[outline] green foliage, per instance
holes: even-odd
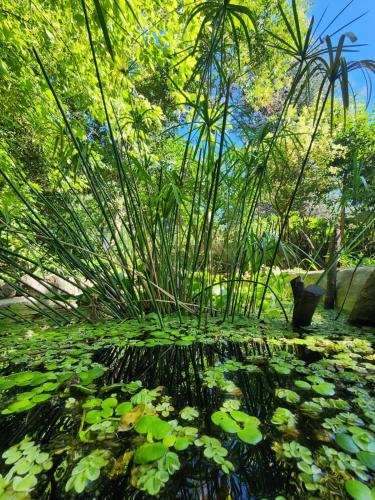
[[[37,484],[37,476],[51,469],[53,464],[48,453],[41,451],[40,446],[35,444],[27,435],[21,442],[5,451],[2,455],[6,465],[13,465],[5,477],[0,476],[0,494],[2,498],[13,498],[17,499],[28,498],[28,494],[34,489]]]
[[[368,487],[357,480],[347,480],[345,483],[345,487],[350,496],[356,500],[371,500],[373,499],[373,495],[371,491]]]
[[[287,389],[283,389],[279,388],[280,389],[276,389],[276,396],[279,398],[284,399],[288,402],[291,403],[295,403],[299,402],[300,398],[298,394],[295,392]]]
[[[287,409],[282,407],[278,407],[275,411],[271,421],[274,425],[292,427],[294,426],[296,421],[294,415],[291,411]]]
[[[176,453],[168,452],[162,455],[164,456],[157,461],[156,465],[150,466],[140,466],[136,474],[140,476],[136,484],[139,489],[146,492],[150,495],[154,496],[158,495],[161,490],[169,479],[180,467],[180,462]]]
[[[330,36],[315,38],[315,23],[296,2],[257,0],[249,4],[226,2],[143,2],[139,0],[64,2],[38,0],[30,4],[5,0],[0,10],[0,98],[3,120],[0,142],[0,279],[22,296],[30,293],[21,276],[32,278],[45,290],[26,305],[32,313],[42,314],[58,325],[84,320],[139,318],[154,311],[162,328],[165,313],[198,315],[200,325],[206,315],[219,311],[224,320],[240,312],[260,314],[272,304],[287,315],[273,286],[273,267],[301,259],[316,266],[314,243],[310,237],[308,253],[293,242],[287,242],[289,221],[306,210],[306,204],[329,195],[330,180],[327,171],[341,161],[345,167],[334,174],[347,202],[358,206],[358,195],[364,199],[360,213],[367,211],[371,195],[365,189],[368,166],[359,166],[354,157],[366,163],[373,155],[372,129],[363,111],[359,128],[351,117],[349,130],[358,130],[352,142],[338,120],[346,121],[349,104],[349,74],[356,70],[374,72],[374,61],[346,61],[345,54],[356,49],[352,33],[344,33],[335,44]],[[52,272],[79,289],[78,308],[72,298],[48,285],[45,279]],[[290,368],[287,363],[275,363],[275,370],[288,376]],[[334,100],[339,87],[342,95],[342,108]],[[353,165],[349,176],[342,175],[349,163]],[[193,341],[186,334],[179,346]],[[338,133],[330,135],[334,121]],[[9,316],[20,318],[12,309]],[[155,337],[148,345],[157,345]]]
[[[229,461],[224,458],[228,455],[228,451],[223,447],[218,439],[204,435],[194,442],[197,447],[204,446],[204,456],[209,459],[211,459],[216,463],[221,466],[222,471],[227,474],[234,470],[233,464]]]
[[[194,408],[187,406],[181,410],[180,415],[183,420],[187,420],[190,421],[196,419],[199,415],[199,411]]]
[[[221,427],[225,432],[232,433],[236,433],[239,439],[249,444],[255,445],[262,440],[262,434],[258,429],[260,422],[258,418],[248,415],[240,410],[233,410],[228,413],[221,411],[216,411],[210,416],[213,423]]]
[[[109,452],[105,450],[101,450],[97,449],[81,459],[73,469],[71,475],[66,484],[65,489],[66,493],[72,490],[79,494],[83,492],[90,483],[98,479],[101,473],[101,469],[107,465],[109,460]]]

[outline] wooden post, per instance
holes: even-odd
[[[305,327],[310,326],[313,315],[321,297],[324,295],[325,291],[323,288],[317,285],[310,285],[305,288],[304,283],[299,275],[290,282],[292,289],[294,298],[293,321],[293,325],[299,327]]]

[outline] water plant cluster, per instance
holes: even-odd
[[[276,321],[221,325],[213,320],[203,331],[192,322],[186,328],[179,328],[177,319],[170,317],[163,332],[153,317],[141,324],[132,321],[88,327],[66,327],[59,337],[54,326],[35,326],[34,330],[9,329],[0,344],[6,356],[1,359],[2,374],[0,378],[2,438],[1,486],[3,498],[29,498],[53,487],[62,493],[77,494],[110,491],[114,499],[119,485],[130,496],[137,490],[153,496],[171,497],[179,491],[199,491],[198,471],[204,470],[209,484],[211,468],[234,496],[237,480],[249,494],[266,495],[270,493],[264,485],[255,484],[242,470],[251,464],[260,476],[268,470],[265,462],[273,463],[276,487],[273,496],[309,498],[309,494],[321,498],[350,496],[355,499],[370,498],[372,494],[375,451],[375,354],[371,345],[372,329],[364,330],[361,338],[342,323],[339,336],[334,328],[329,332],[329,320],[323,316],[315,334],[300,338]],[[268,336],[266,348],[264,334],[271,329],[275,336]],[[14,350],[15,357],[7,355]]]

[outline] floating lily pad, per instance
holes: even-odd
[[[118,405],[115,411],[116,415],[120,415],[119,416],[123,415],[127,412],[131,410],[133,406],[131,402],[123,402]]]
[[[319,394],[326,396],[330,396],[334,395],[335,391],[335,387],[333,383],[324,382],[322,383],[312,385],[312,389]]]
[[[156,416],[144,415],[139,421],[135,427],[136,431],[141,434],[150,433],[156,439],[163,439],[170,432],[172,428],[170,424]]]
[[[244,429],[241,430],[237,432],[237,436],[243,441],[246,443],[254,445],[258,443],[262,440],[262,434],[256,425],[247,424]]]
[[[369,487],[357,480],[348,480],[345,482],[345,486],[346,490],[351,497],[355,500],[373,500],[373,496],[371,491]]]
[[[161,443],[146,443],[139,447],[136,451],[134,455],[134,462],[141,465],[149,463],[159,459],[166,453],[168,449]]]
[[[294,382],[295,386],[301,389],[307,390],[311,388],[311,384],[303,380],[295,380]]]
[[[361,462],[364,465],[370,469],[374,471],[375,471],[375,453],[373,452],[363,451],[359,451],[356,456]]]
[[[359,451],[359,449],[354,442],[352,438],[349,434],[337,434],[336,437],[336,441],[339,446],[346,451],[350,453],[355,453]]]

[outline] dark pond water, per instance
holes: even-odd
[[[235,466],[235,472],[228,476],[211,463],[194,447],[186,451],[180,459],[182,466],[161,494],[161,498],[202,499],[220,499],[235,498],[239,499],[262,498],[275,498],[275,492],[294,491],[290,484],[290,472],[287,467],[277,463],[271,447],[273,428],[264,429],[265,439],[255,447],[242,442],[223,432],[211,422],[210,415],[221,407],[222,402],[233,397],[217,388],[207,388],[201,375],[209,367],[220,365],[229,359],[246,362],[246,356],[253,354],[259,355],[259,349],[239,344],[217,344],[211,345],[196,344],[186,347],[162,346],[153,348],[121,347],[106,348],[95,353],[92,360],[109,368],[97,383],[100,387],[138,380],[147,388],[162,386],[164,393],[170,396],[176,413],[188,406],[199,408],[200,416],[198,420],[200,433],[218,437],[229,452],[230,459]],[[55,450],[75,442],[79,420],[64,407],[63,400],[52,400],[40,405],[26,413],[17,413],[2,419],[2,431],[0,437],[0,448],[4,450],[18,442],[27,434],[47,449],[51,446]],[[257,373],[248,373],[243,370],[229,372],[228,380],[232,380],[241,391],[233,395],[241,401],[241,409],[251,415],[257,416],[262,422],[269,421],[277,405],[274,395],[274,389],[279,383],[275,374],[268,370]],[[114,499],[123,498],[148,498],[148,495],[129,487],[129,477],[125,476],[115,480],[101,479],[99,488],[90,493],[83,493],[83,497]],[[67,496],[59,487],[53,473],[61,460],[56,460],[55,467],[48,473],[49,484],[39,490],[39,498],[62,498]],[[114,447],[118,452],[126,447],[126,440],[120,434]],[[86,451],[96,449],[97,445],[87,447]]]
[[[153,415],[165,421],[174,422],[173,433],[184,436],[185,428],[193,428],[193,437],[185,448],[176,450],[171,444],[168,449],[178,456],[179,468],[171,474],[156,496],[165,499],[276,499],[278,495],[287,498],[345,498],[344,480],[353,477],[371,486],[374,481],[373,472],[360,464],[354,452],[344,452],[359,463],[339,476],[334,466],[336,458],[328,459],[324,447],[337,453],[343,452],[336,440],[338,433],[346,433],[350,425],[359,427],[370,435],[369,451],[372,447],[375,414],[373,364],[375,360],[370,341],[347,338],[335,341],[336,331],[327,336],[309,336],[302,340],[290,334],[283,339],[269,339],[268,346],[259,337],[261,327],[246,337],[244,329],[244,342],[232,341],[228,335],[216,342],[217,334],[195,341],[193,332],[185,331],[179,346],[156,330],[151,346],[145,347],[145,336],[129,335],[134,341],[123,340],[121,328],[115,335],[96,331],[95,339],[81,333],[70,338],[63,331],[57,345],[48,340],[57,335],[33,338],[31,348],[12,347],[10,338],[5,344],[8,353],[13,350],[14,360],[3,361],[1,377],[0,452],[29,438],[52,458],[47,471],[36,472],[37,482],[24,496],[7,496],[3,498],[28,498],[53,499],[66,498],[135,499],[152,498],[137,480],[149,468],[133,464],[134,456],[124,465],[124,455],[157,438],[134,431],[136,424],[121,430],[129,413],[117,414],[117,405],[133,400],[131,413],[141,407],[143,414]],[[236,431],[221,427],[211,416],[218,412],[234,415],[233,409],[258,419],[262,438],[251,444],[238,438]],[[98,478],[85,481],[83,493],[65,487],[80,460],[96,450],[105,450],[109,457]],[[227,452],[225,459],[233,463],[233,471],[229,474],[205,452],[207,447],[194,443],[203,436],[215,437]],[[312,455],[304,459],[310,468],[308,473],[301,471],[301,455],[280,454],[280,445],[297,442]],[[104,408],[110,398],[115,401],[106,415],[97,418],[94,413]],[[0,460],[0,473],[6,478],[12,465]],[[110,421],[111,431],[94,430],[95,424]],[[189,420],[181,417],[187,406],[198,412]],[[286,422],[278,422],[274,415],[280,408],[287,413],[280,416]],[[8,495],[14,484],[14,472],[7,485]],[[231,337],[240,338],[243,330],[236,329]],[[312,495],[308,490],[311,484],[317,488]],[[136,396],[143,390],[146,400]],[[99,399],[97,406],[86,403]],[[311,465],[319,469],[311,473]],[[15,378],[15,373],[22,374],[22,378]]]

